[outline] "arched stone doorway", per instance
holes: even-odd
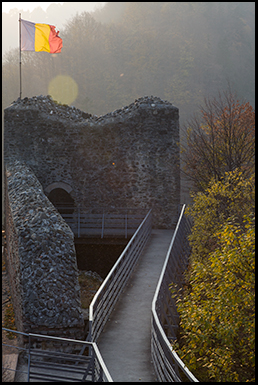
[[[75,204],[74,200],[71,196],[70,193],[72,190],[71,186],[62,182],[55,182],[48,186],[45,190],[46,194],[47,194],[48,198],[58,210],[61,214],[72,214],[74,211]]]

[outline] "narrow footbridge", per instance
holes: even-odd
[[[187,237],[190,231],[190,226],[184,214],[185,204],[181,211],[175,230],[152,230],[151,221],[151,209],[148,213],[104,281],[90,304],[89,315],[90,328],[87,340],[97,342],[104,361],[113,380],[126,382],[155,381],[165,382],[198,381],[184,364],[173,349],[173,343],[176,339],[179,320],[174,300],[171,296],[169,286],[173,281],[180,287],[183,283],[183,274],[187,266],[190,249]]]
[[[173,230],[152,230],[149,241],[145,247],[132,275],[128,282],[102,332],[98,341],[98,345],[104,360],[114,381],[129,382],[136,382],[140,381],[149,382],[154,382],[156,377],[151,355],[151,306],[155,291],[169,245],[173,234]]]
[[[145,215],[143,220],[139,217],[140,224],[131,237],[124,250],[95,295],[89,307],[89,331],[86,341],[77,341],[45,336],[27,335],[29,342],[27,374],[27,381],[52,381],[111,382],[115,381],[128,382],[148,382],[181,382],[187,381],[198,382],[173,349],[173,343],[176,339],[179,320],[175,303],[175,299],[170,296],[169,284],[176,283],[180,288],[183,284],[183,274],[187,266],[190,249],[187,237],[190,231],[190,226],[184,214],[185,206],[182,207],[175,230],[168,230],[152,229],[151,218],[151,210]],[[34,350],[32,342],[33,338],[44,338],[53,343],[53,339],[62,344],[76,344],[81,346],[75,355],[66,354],[61,351],[54,354],[50,351]],[[123,217],[123,236],[127,238],[131,226],[128,211]],[[106,214],[102,212],[101,227],[98,227],[98,236],[104,236]],[[83,231],[87,232],[87,226],[82,231],[81,216],[79,220],[80,225],[79,236]],[[74,215],[74,211],[63,215]],[[111,226],[116,227],[115,220]],[[16,383],[23,380],[19,380],[17,375]],[[71,226],[75,223],[71,221]]]

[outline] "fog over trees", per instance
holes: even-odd
[[[53,85],[50,91],[50,82],[59,75],[68,76],[77,84],[76,99],[68,103],[89,113],[100,115],[129,104],[139,97],[146,95],[158,96],[175,104],[180,110],[180,124],[196,111],[205,97],[215,96],[229,82],[240,98],[249,102],[254,107],[255,20],[254,15],[254,2],[131,2],[121,3],[106,3],[104,7],[90,13],[84,12],[71,17],[60,30],[60,36],[63,40],[63,48],[61,53],[52,55],[44,52],[22,52],[22,96],[46,95],[53,91]],[[3,109],[19,97],[19,49],[11,49],[4,55],[2,73]],[[62,8],[69,2],[62,5],[54,5],[48,12],[48,21],[29,18],[35,22],[47,22],[55,25],[62,14]],[[67,87],[56,83],[55,87]],[[26,20],[26,14],[21,15]]]

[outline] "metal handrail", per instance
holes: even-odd
[[[85,349],[87,343],[93,345],[89,346],[94,349],[95,354],[97,358],[97,363],[105,375],[104,380],[111,382],[112,379],[107,370],[97,347],[96,342],[121,293],[131,274],[138,260],[140,255],[150,236],[152,228],[151,224],[152,210],[149,211],[141,223],[128,244],[102,284],[92,301],[89,308],[89,333],[84,345],[81,350],[80,354],[82,354]],[[36,337],[60,340],[69,341],[67,338],[63,339],[62,338],[23,333],[21,334],[29,336],[29,341],[32,336]],[[29,354],[29,366],[30,364],[30,350],[31,344],[29,343],[29,350],[27,350]],[[125,218],[125,226],[127,232],[127,215]],[[77,341],[78,344],[84,341]]]
[[[104,237],[104,235],[119,236],[123,236],[127,239],[128,235],[132,235],[146,215],[147,209],[131,208],[106,208],[84,207],[79,207],[68,205],[55,205],[63,218],[77,237],[86,236],[90,235]]]
[[[87,340],[96,341],[98,338],[114,307],[138,260],[140,255],[150,236],[152,228],[151,222],[152,210],[150,210],[129,242],[119,258],[114,265],[98,290],[89,306],[89,332]]]
[[[152,303],[151,345],[151,352],[154,366],[157,377],[160,382],[181,382],[180,371],[192,382],[198,382],[197,378],[191,373],[172,347],[173,343],[176,339],[176,331],[178,327],[179,317],[176,310],[176,304],[169,290],[169,286],[172,282],[182,286],[183,274],[186,267],[190,251],[190,249],[187,237],[190,231],[190,227],[184,216],[185,205],[183,205],[165,260],[156,289]]]
[[[32,339],[37,341],[42,340],[46,340],[51,342],[69,345],[82,345],[85,347],[89,348],[89,358],[87,361],[87,357],[83,356],[83,357],[79,359],[83,362],[88,362],[90,366],[86,369],[82,379],[84,382],[89,372],[89,367],[91,370],[92,382],[95,382],[95,380],[105,382],[114,382],[102,358],[96,343],[94,342],[77,340],[66,338],[57,337],[38,334],[30,333],[26,333],[15,331],[10,329],[2,328],[3,330],[11,332],[25,336],[28,340],[29,344],[28,348],[24,349],[28,355],[28,373],[21,372],[27,374],[27,382],[29,382],[31,376],[30,369],[31,357],[33,354],[35,352],[43,357],[45,352],[45,357],[49,359],[46,353],[49,353],[52,358],[51,363],[54,361],[56,356],[57,361],[61,359],[66,359],[72,362],[76,362],[79,356],[78,354],[70,353],[62,353],[55,351],[38,350],[33,347]],[[62,376],[62,368],[56,368],[56,371],[60,371]],[[39,376],[39,373],[34,373],[34,376]],[[51,375],[54,377],[58,377],[59,376]],[[89,380],[85,381],[89,383]],[[60,353],[60,357],[58,356]],[[18,371],[17,369],[14,371]]]

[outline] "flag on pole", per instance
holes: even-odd
[[[21,26],[21,51],[33,51],[37,52],[44,51],[51,53],[60,53],[63,45],[62,40],[58,35],[59,31],[56,32],[55,28],[56,27],[52,25],[35,23],[21,19],[20,18]]]

